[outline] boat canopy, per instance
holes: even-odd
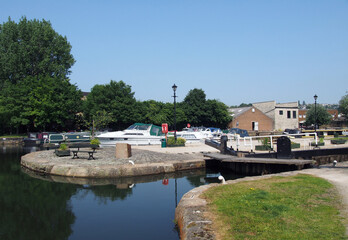
[[[162,132],[162,128],[158,126],[152,124],[138,123],[134,123],[134,124],[127,128],[127,130],[149,130],[151,136],[160,136],[165,135]]]

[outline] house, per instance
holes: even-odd
[[[231,115],[233,117],[233,121],[228,125],[231,127],[236,127],[244,129],[251,131],[271,131],[278,130],[282,131],[286,129],[293,129],[298,128],[299,123],[298,116],[298,102],[282,103],[277,103],[274,101],[269,101],[265,102],[253,103],[251,107],[230,109]]]
[[[227,126],[230,128],[239,128],[244,129],[250,131],[272,131],[273,129],[273,119],[266,115],[261,111],[255,107],[251,106],[252,107],[234,108],[230,109],[231,115],[233,118],[232,122]]]

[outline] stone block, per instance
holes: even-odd
[[[131,145],[130,145],[126,143],[117,143],[116,146],[116,158],[119,159],[124,159],[128,158],[132,156],[131,151]]]

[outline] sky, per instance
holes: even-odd
[[[183,101],[190,90],[196,88],[204,90],[207,99],[217,99],[228,105],[235,105],[274,100],[279,103],[302,101],[314,103],[313,95],[318,95],[317,103],[328,103],[337,104],[342,97],[348,93],[348,0],[179,0],[62,0],[58,1],[48,0],[14,0],[8,1],[0,0],[0,24],[7,22],[9,17],[16,22],[25,15],[29,19],[49,20],[54,30],[67,38],[72,46],[72,53],[76,62],[71,69],[70,81],[83,91],[90,91],[95,84],[108,84],[111,80],[122,81],[131,86],[137,100],[143,101],[151,99],[164,102],[173,102],[172,84],[177,84],[177,101]]]

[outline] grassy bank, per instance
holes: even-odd
[[[0,136],[0,138],[20,138],[27,137],[27,134],[21,134],[19,135],[4,135]]]
[[[269,179],[239,183],[211,188],[203,195],[209,203],[209,207],[214,217],[214,229],[218,229],[218,233],[219,239],[334,239],[346,239],[345,234],[345,228],[339,215],[339,199],[333,186],[325,180],[307,175],[299,175],[291,177],[274,177]]]

